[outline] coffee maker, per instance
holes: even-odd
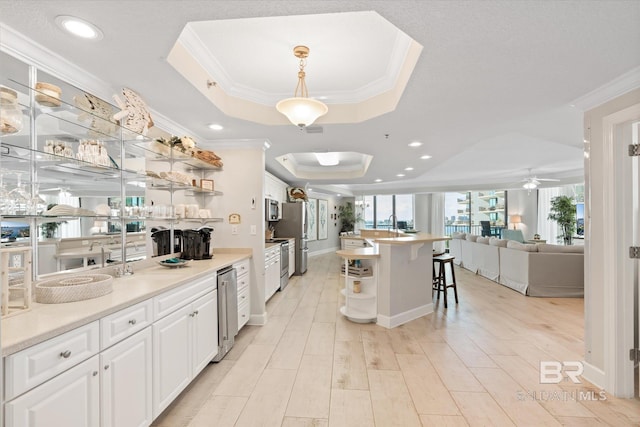
[[[153,246],[153,256],[159,256],[174,253],[178,253],[182,251],[182,230],[174,230],[174,236],[172,241],[171,236],[171,230],[163,227],[151,228],[151,237],[154,243]]]
[[[200,227],[202,228],[189,230],[189,229],[182,230],[182,259],[195,260],[211,259],[212,257],[211,252],[211,233],[213,229],[209,227]]]

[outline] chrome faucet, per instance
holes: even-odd
[[[98,245],[100,246],[101,254],[101,267],[104,268],[105,266],[105,253],[104,244],[101,242],[95,240],[93,241],[92,241],[90,246],[89,251],[93,251],[94,245]]]
[[[397,217],[395,214],[391,214],[389,218],[390,223],[389,227],[389,231],[391,231],[391,229],[394,229],[395,231],[395,237],[399,237],[399,233],[397,227]]]

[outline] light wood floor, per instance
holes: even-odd
[[[593,385],[563,382],[559,385],[539,384],[539,361],[583,361],[583,299],[547,299],[526,297],[462,269],[456,269],[460,302],[458,306],[449,302],[449,309],[445,311],[442,302],[436,303],[434,313],[390,330],[371,324],[354,324],[342,317],[338,311],[342,301],[338,256],[330,254],[311,258],[309,270],[303,277],[294,276],[285,290],[276,294],[267,305],[269,320],[266,326],[245,326],[237,336],[234,348],[221,362],[209,365],[189,387],[152,425],[158,427],[269,426],[378,426],[505,426],[509,425],[640,426],[640,400],[617,399],[607,395],[604,402]]]

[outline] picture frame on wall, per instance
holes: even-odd
[[[308,241],[313,241],[317,240],[317,205],[318,199],[309,199],[307,207],[308,211],[308,228],[307,232],[308,236]]]
[[[318,240],[323,240],[328,238],[328,200],[318,200]]]

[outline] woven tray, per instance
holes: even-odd
[[[49,304],[62,303],[86,300],[99,297],[111,293],[113,289],[112,285],[113,277],[105,274],[90,274],[84,275],[68,276],[50,280],[36,284],[35,291],[36,301],[40,303]]]

